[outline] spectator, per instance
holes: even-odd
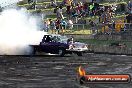
[[[91,20],[89,20],[89,25],[90,23],[91,29],[93,34],[96,32],[95,27],[96,24]]]
[[[97,15],[99,10],[100,10],[99,5],[99,4],[95,2],[94,5],[94,9],[93,7],[94,11],[94,15]]]
[[[75,8],[72,8],[71,13],[72,13],[71,17],[72,17],[74,21],[75,19],[75,23],[79,22],[78,21],[78,16],[77,12]]]
[[[61,21],[61,27],[62,33],[63,35],[65,28],[66,30],[67,23],[63,18]]]
[[[101,21],[100,22],[102,23],[106,23],[106,13],[104,11],[101,16]]]
[[[66,10],[67,14],[69,14],[71,13],[71,7],[73,0],[66,0],[67,12]]]
[[[125,25],[127,29],[130,29],[132,21],[132,14],[127,14],[126,18],[127,24]]]
[[[83,7],[84,11],[86,11],[87,13],[88,9],[88,3],[86,2],[84,2]]]
[[[56,7],[57,5],[56,0],[51,0],[51,6]]]
[[[44,20],[44,25],[43,30],[46,32],[48,32],[48,28],[49,30],[47,22],[45,21]]]
[[[60,5],[58,9],[57,7],[56,15],[57,13],[57,18],[64,19],[62,12],[62,6]]]
[[[132,14],[132,1],[129,1],[128,3],[128,7],[126,8],[128,8],[128,12]]]
[[[106,14],[106,22],[111,22],[112,15],[112,11],[111,13],[110,8],[108,8]]]
[[[79,16],[81,17],[85,16],[84,6],[83,5],[81,1],[79,4],[78,11],[79,9]]]
[[[77,17],[78,15],[75,9],[76,8],[72,8],[71,13],[72,13],[72,17]]]
[[[121,30],[121,20],[117,20],[115,25],[115,29],[118,34]]]
[[[63,0],[61,4],[64,5],[67,3],[67,0]]]
[[[90,12],[90,16],[93,16],[94,15],[93,10],[94,12],[94,3],[93,3],[89,5]]]
[[[58,6],[54,9],[54,14],[55,12],[58,19],[60,16],[59,7]]]
[[[112,21],[112,29],[115,29],[115,21]]]
[[[59,10],[60,18],[63,19],[64,19],[64,17],[62,13],[63,13],[62,10],[63,9],[62,5],[59,6]]]
[[[48,30],[50,27],[50,21],[52,19],[47,20]]]
[[[70,30],[73,28],[73,24],[72,20],[69,20],[68,22],[68,26]]]
[[[54,21],[50,19],[50,28],[52,32],[52,34],[53,34],[56,28],[55,27],[55,22]]]
[[[126,17],[127,23],[131,23],[132,21],[132,15],[130,14],[129,13]]]
[[[77,4],[76,10],[78,15],[80,16],[82,8],[82,3],[81,2]]]
[[[61,27],[60,22],[60,18],[57,18],[55,22],[56,29],[56,33],[57,31],[59,34],[60,30],[60,25]]]

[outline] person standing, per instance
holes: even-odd
[[[128,7],[128,13],[131,13],[132,15],[132,1],[129,1],[128,4],[127,9]]]
[[[48,25],[46,21],[44,21],[43,31],[46,32],[48,32]]]
[[[73,0],[67,0],[66,2],[67,10],[67,14],[70,14],[71,7]]]
[[[56,7],[57,5],[56,0],[51,0],[51,6]]]
[[[55,28],[55,22],[54,21],[50,19],[50,28],[53,35]]]
[[[63,35],[66,28],[67,24],[67,23],[63,18],[61,21],[61,27],[62,33]]]
[[[59,35],[60,32],[60,30],[61,24],[60,26],[61,21],[60,23],[60,18],[57,18],[55,22],[56,29],[56,33],[57,31]]]
[[[64,17],[62,13],[63,13],[62,10],[63,9],[62,5],[60,5],[58,11],[59,17],[62,19],[64,19]]]
[[[68,22],[68,26],[70,30],[73,28],[73,24],[72,20],[69,20]]]
[[[91,20],[89,20],[89,23],[91,27],[92,33],[93,34],[96,32],[95,27],[96,24]]]

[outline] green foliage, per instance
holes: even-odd
[[[23,1],[19,1],[17,4],[18,5],[22,5],[27,4]]]

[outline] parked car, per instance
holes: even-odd
[[[60,56],[64,56],[66,54],[70,54],[75,53],[79,56],[80,56],[84,55],[82,54],[88,51],[87,44],[78,42],[75,42],[71,40],[69,40],[73,38],[69,38],[66,36],[59,35],[55,34],[51,34],[53,35],[44,35],[43,39],[42,40],[39,45],[30,45],[33,49],[33,54],[34,54],[37,52],[35,51],[49,53],[54,54],[58,54]]]

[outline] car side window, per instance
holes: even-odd
[[[52,39],[53,42],[58,42],[60,40],[57,36],[53,36]]]
[[[51,42],[52,40],[50,36],[44,36],[44,42]]]

